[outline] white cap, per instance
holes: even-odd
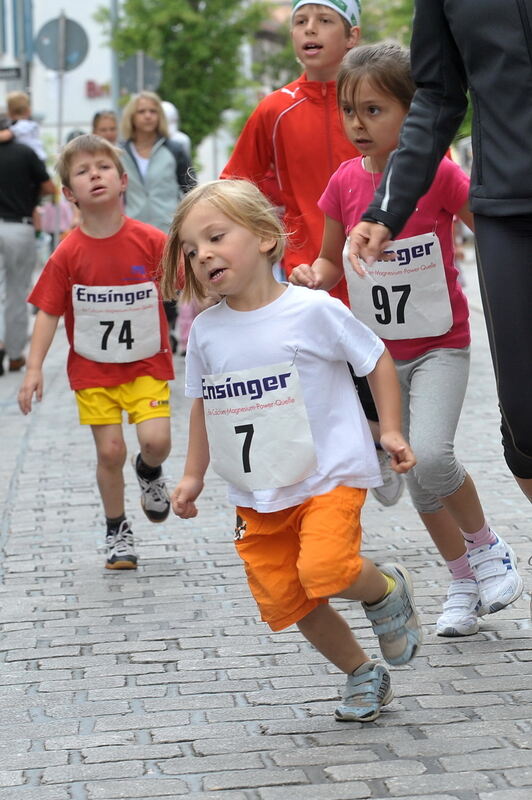
[[[351,26],[358,26],[360,22],[361,6],[359,0],[320,0],[316,4],[328,7],[334,10],[347,20]],[[309,0],[293,0],[292,5],[292,15],[303,6],[309,4]]]

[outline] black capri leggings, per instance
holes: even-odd
[[[505,459],[512,473],[519,478],[532,478],[532,215],[505,217],[489,217],[475,214],[475,226],[479,279],[492,358],[494,367],[502,421],[501,428]]]

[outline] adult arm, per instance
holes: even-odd
[[[403,125],[398,148],[390,157],[382,180],[373,201],[352,233],[350,238],[359,255],[366,259],[375,259],[387,240],[396,236],[414,211],[417,200],[429,189],[439,164],[453,139],[467,110],[467,80],[463,62],[446,19],[443,0],[416,0],[411,48],[412,72],[417,88],[410,110]]]

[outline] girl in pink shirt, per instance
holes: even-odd
[[[444,157],[429,191],[421,200],[395,243],[391,243],[384,259],[369,266],[360,264],[356,273],[343,253],[347,235],[360,219],[378,186],[389,154],[397,147],[401,126],[415,91],[407,52],[393,43],[359,47],[347,54],[337,77],[337,95],[346,135],[363,155],[342,164],[332,177],[318,204],[326,215],[321,253],[312,265],[302,264],[293,271],[290,281],[313,288],[331,289],[346,272],[352,312],[382,337],[395,362],[403,396],[403,429],[417,457],[417,465],[406,478],[415,508],[447,564],[452,578],[436,631],[441,636],[463,636],[478,632],[478,617],[501,610],[520,596],[523,588],[512,549],[488,525],[472,479],[454,455],[454,439],[468,381],[470,339],[467,302],[460,286],[454,260],[452,229],[453,215],[460,217],[471,229],[473,224],[468,205],[469,180],[457,165]]]

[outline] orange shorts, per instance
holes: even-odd
[[[250,508],[237,507],[237,526],[235,532],[235,546],[244,563],[250,589],[258,605],[262,620],[268,623],[272,631],[279,631],[297,622],[329,597],[342,591],[356,580],[361,570],[362,560],[360,555],[361,537],[360,513],[366,496],[366,490],[340,486],[330,492],[312,498],[297,506],[271,513],[262,513]]]

